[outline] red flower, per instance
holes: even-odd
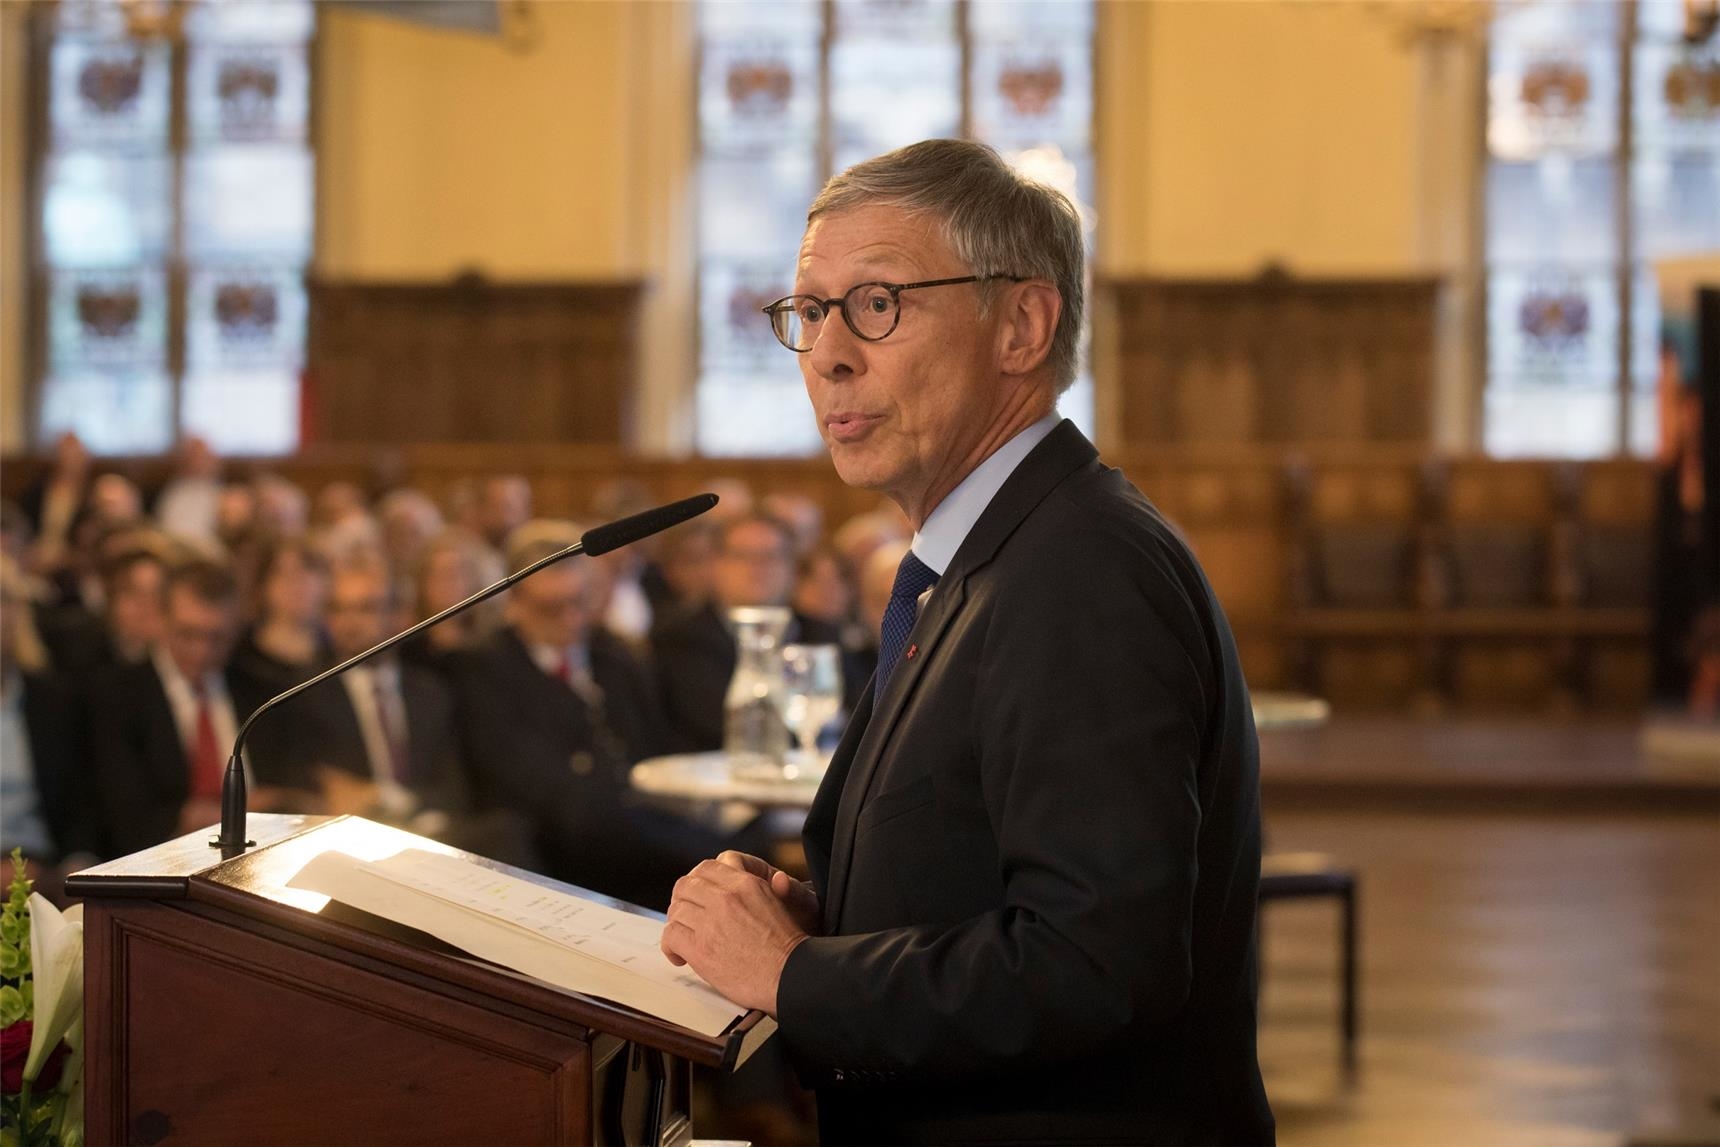
[[[0,1091],[7,1095],[21,1093],[24,1071],[28,1060],[34,1024],[28,1020],[21,1020],[0,1031]],[[49,1055],[32,1087],[33,1094],[45,1093],[59,1084],[65,1058],[71,1049],[62,1041]]]

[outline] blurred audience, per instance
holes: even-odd
[[[202,437],[190,436],[184,440],[178,452],[175,474],[161,491],[155,503],[155,517],[161,528],[171,534],[190,540],[216,541],[220,535],[221,504],[223,495],[220,459]]]
[[[86,747],[72,689],[52,672],[47,649],[35,629],[30,584],[12,557],[0,557],[0,855],[20,846],[38,866],[60,865],[80,856],[92,859],[100,846],[96,812],[85,776]]]
[[[581,528],[568,520],[531,520],[532,490],[518,474],[455,485],[449,526],[426,491],[403,485],[372,504],[358,485],[337,481],[310,493],[275,472],[227,476],[207,443],[187,440],[149,518],[138,488],[124,473],[99,471],[70,435],[24,507],[0,505],[5,597],[0,661],[0,843],[24,845],[38,870],[138,850],[214,823],[227,759],[240,724],[274,695],[578,539]],[[865,586],[844,552],[825,539],[819,506],[795,494],[754,499],[744,482],[717,480],[723,510],[633,547],[558,564],[367,665],[276,707],[248,735],[245,757],[255,811],[357,812],[629,899],[662,906],[676,877],[733,841],[686,807],[665,807],[632,793],[626,775],[634,762],[674,750],[720,746],[723,699],[735,656],[726,613],[739,605],[792,605],[790,640],[845,643],[851,690],[863,684]],[[637,482],[613,480],[595,493],[592,520],[612,521],[667,501]],[[906,532],[886,514],[836,532],[866,552]]]
[[[494,548],[503,551],[510,535],[531,518],[533,510],[533,496],[531,486],[525,477],[516,474],[494,476],[485,481],[477,511],[478,529],[481,536]]]

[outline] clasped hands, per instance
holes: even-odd
[[[712,860],[705,860],[676,883],[660,943],[661,952],[676,966],[688,965],[725,997],[742,1006],[776,1015],[778,983],[790,952],[819,928],[818,898],[809,883],[799,881],[759,857],[728,850]]]

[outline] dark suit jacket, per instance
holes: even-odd
[[[1226,620],[1194,558],[1169,523],[1065,421],[1028,455],[977,522],[919,616],[911,642],[875,712],[868,689],[808,818],[804,839],[828,934],[803,941],[790,955],[779,986],[780,1031],[802,1077],[818,1089],[824,1142],[993,1142],[1268,1143],[1274,1135],[1255,1047],[1254,929],[1260,848],[1256,741],[1246,688]]]
[[[555,877],[604,893],[661,908],[666,906],[673,883],[697,862],[722,850],[722,842],[698,827],[638,806],[631,796],[626,773],[630,765],[625,737],[575,692],[539,668],[513,629],[503,629],[459,656],[455,663],[455,678],[473,794],[480,807],[511,810],[529,821],[545,864]],[[609,697],[604,678],[625,650],[607,647],[601,656],[593,645],[593,675]]]
[[[97,794],[109,855],[124,855],[177,836],[179,813],[190,792],[189,761],[164,687],[151,659],[135,664],[116,664],[97,674],[90,695],[90,725]],[[242,723],[247,711],[234,696],[235,718]],[[235,683],[228,677],[229,696],[233,696]]]
[[[462,811],[467,803],[465,774],[461,754],[452,690],[436,673],[421,666],[403,662],[399,663],[400,685],[407,726],[407,787],[423,807],[450,812]],[[291,755],[291,773],[277,783],[316,788],[315,767],[326,765],[368,780],[372,772],[361,725],[347,689],[339,677],[311,689],[293,702],[302,706],[292,722],[296,729]]]
[[[736,640],[713,604],[706,603],[693,610],[672,614],[653,630],[651,641],[663,710],[669,725],[673,750],[685,752],[712,751],[723,746],[726,693],[737,663]],[[836,644],[841,636],[835,627],[795,613],[784,641]],[[845,659],[845,678],[854,676]]]
[[[59,678],[49,674],[21,674],[21,709],[28,741],[34,783],[39,801],[39,812],[53,842],[55,855],[29,858],[50,864],[75,853],[100,851],[97,815],[85,773],[88,747],[74,691]],[[13,842],[1,842],[8,850]]]

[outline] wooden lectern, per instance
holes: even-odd
[[[599,999],[568,993],[465,955],[432,937],[285,885],[313,856],[331,849],[374,860],[409,846],[464,856],[442,845],[361,819],[251,814],[248,828],[259,847],[225,861],[203,831],[73,875],[66,892],[85,900],[86,1139],[93,1145],[122,1144],[680,1144],[690,1142],[691,1064],[732,1069],[775,1028],[767,1016],[752,1011],[721,1037],[711,1038]],[[563,887],[540,876],[469,856],[475,862],[551,887]]]

